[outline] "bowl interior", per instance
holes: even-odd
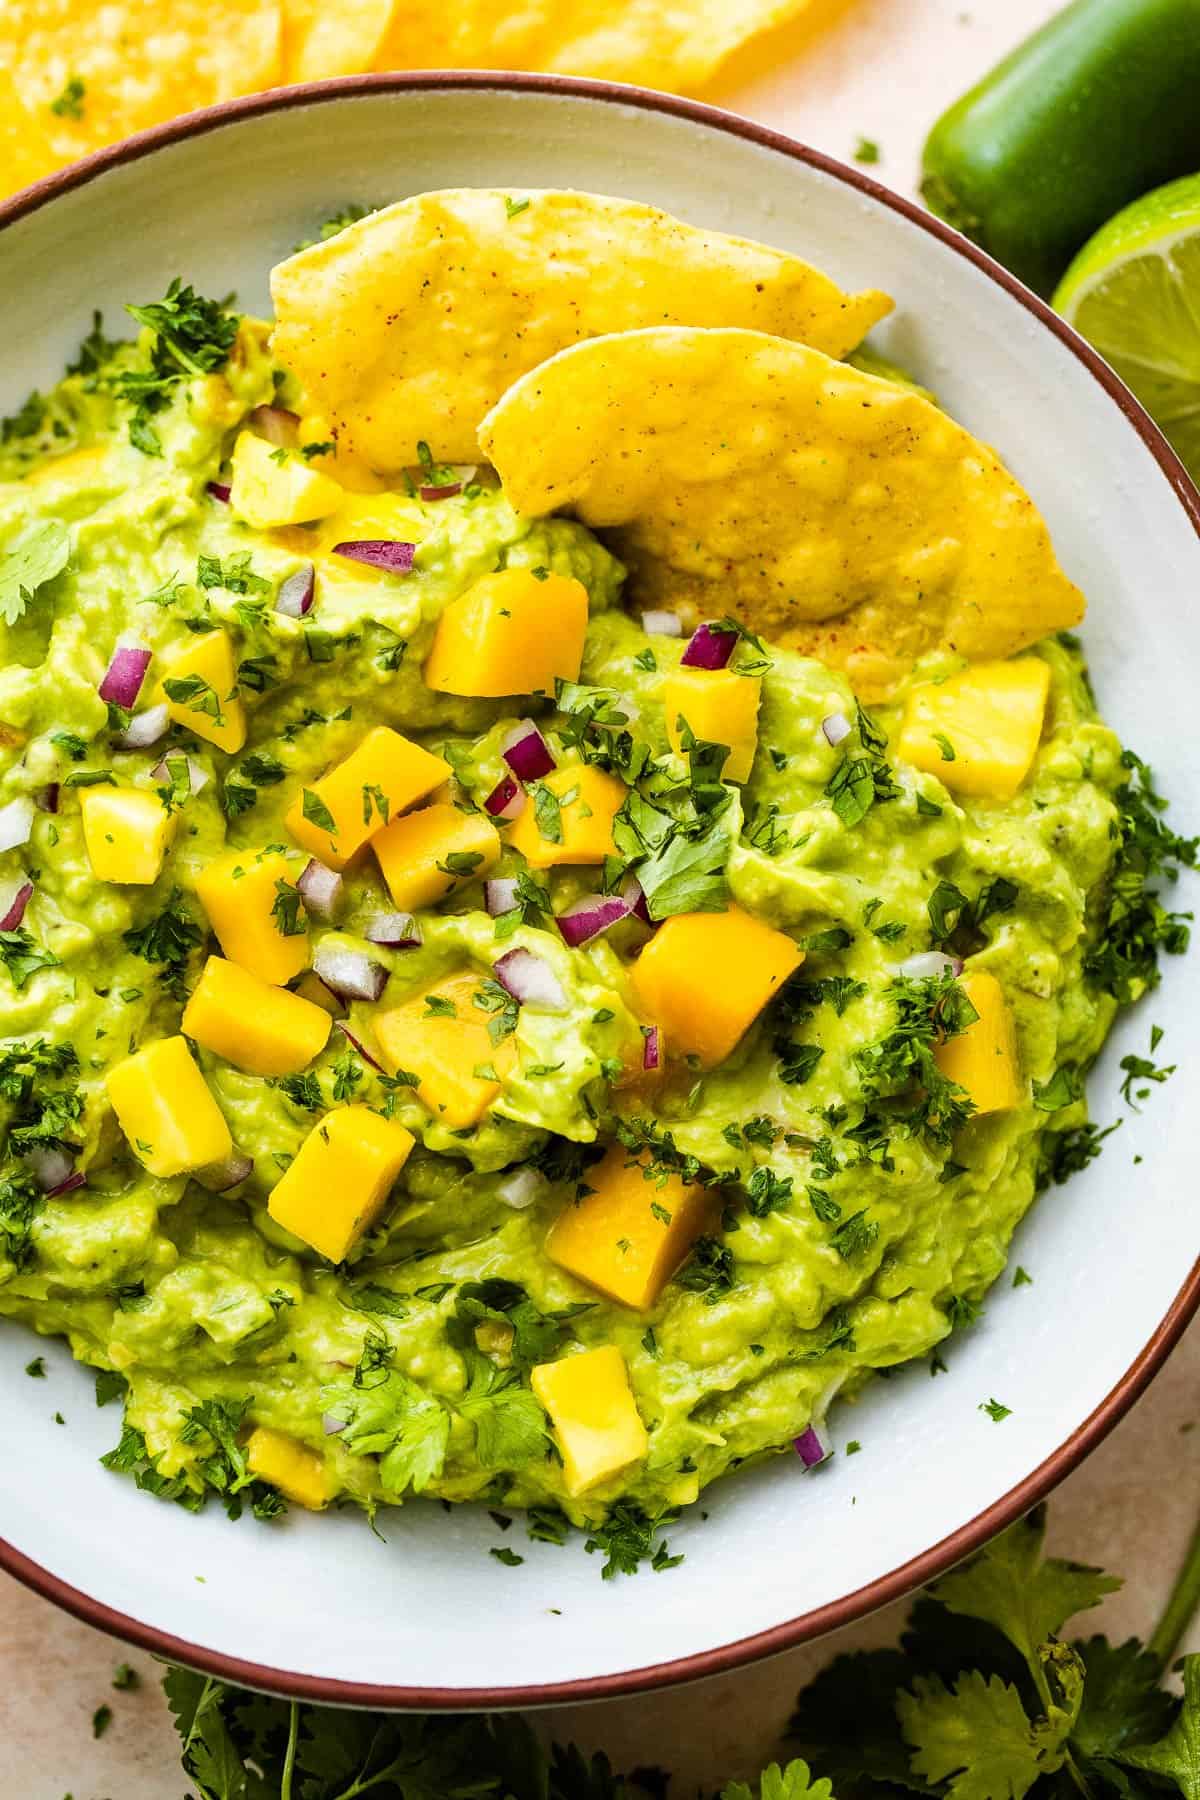
[[[1127,1120],[1098,1163],[1066,1187],[1046,1194],[1021,1229],[1015,1254],[1033,1285],[998,1284],[980,1324],[949,1347],[943,1376],[914,1366],[835,1416],[835,1442],[859,1438],[863,1451],[806,1477],[790,1458],[724,1483],[669,1536],[686,1561],[670,1573],[606,1582],[583,1548],[526,1544],[520,1521],[503,1537],[485,1513],[415,1505],[382,1516],[383,1543],[355,1516],[291,1519],[278,1530],[160,1505],[96,1465],[118,1434],[117,1408],[97,1412],[90,1377],[52,1345],[45,1383],[21,1375],[34,1347],[23,1331],[0,1329],[9,1446],[0,1473],[0,1536],[47,1574],[147,1632],[185,1640],[174,1654],[240,1661],[242,1676],[270,1684],[350,1683],[342,1697],[419,1704],[546,1698],[581,1680],[622,1687],[635,1670],[710,1654],[807,1616],[807,1623],[751,1647],[772,1648],[888,1596],[883,1589],[848,1600],[957,1532],[1055,1457],[1146,1352],[1193,1268],[1199,1233],[1182,1189],[1200,1153],[1200,1117],[1182,1077],[1156,1090],[1141,1116],[1119,1102],[1119,1058],[1145,1049],[1152,1020],[1166,1029],[1160,1057],[1188,1068],[1200,1034],[1200,962],[1173,964],[1165,988],[1121,1023],[1091,1084],[1094,1116]],[[998,447],[1048,516],[1062,562],[1091,599],[1084,634],[1104,714],[1154,766],[1186,825],[1200,770],[1193,683],[1200,666],[1200,538],[1149,447],[1076,353],[979,266],[849,180],[688,112],[650,109],[627,97],[459,84],[386,90],[349,83],[339,95],[248,113],[109,168],[7,227],[0,318],[0,411],[12,411],[31,385],[53,382],[99,306],[114,325],[124,300],[156,297],[174,274],[265,309],[268,267],[322,219],[352,200],[379,204],[419,190],[451,185],[574,186],[649,200],[696,222],[758,237],[809,257],[845,284],[887,287],[898,307],[874,341],[931,387],[954,415]],[[992,1395],[1013,1409],[1001,1426],[978,1409]],[[486,1552],[507,1542],[526,1560],[505,1568]]]

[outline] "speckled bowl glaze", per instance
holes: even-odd
[[[939,1381],[917,1365],[833,1419],[835,1443],[853,1435],[864,1449],[807,1477],[792,1458],[728,1479],[670,1537],[687,1560],[674,1571],[605,1583],[581,1546],[525,1545],[519,1570],[488,1557],[497,1532],[485,1512],[415,1504],[383,1517],[384,1543],[355,1515],[292,1518],[277,1530],[159,1504],[97,1466],[116,1434],[116,1409],[96,1410],[90,1376],[50,1345],[47,1382],[25,1380],[29,1337],[0,1328],[7,1434],[0,1470],[0,1564],[81,1617],[162,1655],[253,1685],[340,1703],[423,1708],[525,1705],[619,1693],[720,1671],[838,1626],[934,1576],[1038,1499],[1099,1441],[1150,1380],[1200,1301],[1200,1224],[1191,1196],[1200,1155],[1200,1113],[1185,1073],[1159,1090],[1083,1176],[1045,1195],[1021,1228],[1015,1254],[1034,1284],[996,1287],[982,1322],[955,1346]],[[379,203],[446,185],[574,186],[651,201],[695,222],[755,236],[807,256],[847,286],[884,286],[898,306],[874,341],[933,388],[954,415],[998,448],[1047,514],[1063,565],[1091,598],[1084,634],[1105,716],[1151,761],[1185,821],[1200,784],[1200,735],[1194,728],[1200,656],[1200,498],[1158,433],[1116,379],[1047,309],[965,242],[861,174],[734,116],[638,90],[544,77],[439,74],[358,78],[269,94],[182,119],[51,178],[0,208],[0,412],[55,378],[98,306],[115,319],[124,300],[159,293],[175,274],[265,310],[268,268],[317,222],[351,200]],[[1200,955],[1176,964],[1152,1008],[1168,1060],[1193,1069],[1200,1040]],[[1147,1045],[1146,1007],[1121,1022],[1091,1083],[1096,1117],[1116,1116],[1119,1057]],[[999,1427],[978,1406],[993,1394],[1013,1410]]]

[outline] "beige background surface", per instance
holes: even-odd
[[[880,144],[879,179],[912,193],[920,143],[937,112],[1055,7],[1057,0],[865,0],[822,7],[820,24],[798,28],[745,55],[715,98],[839,156],[849,156],[861,134]],[[179,1800],[186,1790],[152,1661],[77,1623],[0,1575],[0,1800]],[[1097,1624],[1116,1637],[1149,1631],[1192,1531],[1200,1485],[1200,1406],[1200,1328],[1195,1327],[1142,1403],[1089,1462],[1065,1483],[1051,1507],[1051,1542],[1060,1552],[1138,1574],[1096,1614]],[[677,1770],[672,1796],[681,1800],[716,1778],[754,1770],[775,1750],[796,1691],[835,1648],[893,1638],[904,1610],[897,1606],[813,1649],[791,1653],[739,1673],[665,1694],[564,1710],[545,1719],[546,1730],[607,1749],[618,1767],[653,1762]],[[112,1692],[112,1669],[127,1656],[143,1677],[137,1693]],[[114,1721],[100,1742],[91,1740],[91,1715],[105,1701],[113,1707]],[[770,1545],[747,1543],[747,1557],[770,1554]],[[70,1505],[70,1495],[47,1496],[47,1504]]]

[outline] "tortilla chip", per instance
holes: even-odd
[[[59,162],[41,120],[25,106],[7,69],[0,65],[0,195],[11,193],[41,178],[58,166]]]
[[[659,322],[740,325],[802,339],[838,357],[851,350],[891,304],[877,291],[848,296],[819,271],[776,249],[690,226],[638,202],[579,193],[462,189],[421,195],[395,204],[290,258],[272,272],[275,354],[296,375],[314,406],[329,419],[339,445],[378,471],[394,472],[416,463],[422,440],[445,462],[468,462],[477,456],[476,432],[485,415],[518,377],[576,340]]]
[[[283,80],[288,83],[306,82],[370,70],[386,36],[397,0],[283,0]]]
[[[783,339],[749,331],[666,328],[606,336],[564,351],[514,385],[483,424],[479,441],[516,509],[532,516],[568,508],[590,526],[615,528],[617,552],[629,562],[638,598],[648,606],[690,606],[709,617],[732,613],[752,628],[844,671],[861,695],[887,694],[921,654],[944,645],[972,659],[1003,657],[1083,617],[1084,598],[1057,566],[1045,524],[1031,501],[994,454],[920,395]]]
[[[0,66],[10,71],[19,92],[38,118],[60,160],[70,160],[186,111],[276,84],[280,78],[280,10],[278,0],[124,0],[104,0],[93,6],[78,0],[4,0],[0,8]]]
[[[399,0],[392,28],[376,60],[379,69],[411,69],[437,67],[544,70],[637,83],[675,91],[694,92],[707,85],[724,59],[747,41],[808,11],[816,0],[671,0],[570,0],[528,0],[510,8],[484,0]]]

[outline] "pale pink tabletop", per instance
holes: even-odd
[[[762,58],[746,57],[716,99],[840,157],[849,157],[860,135],[878,142],[882,160],[871,172],[901,192],[912,193],[921,139],[935,115],[1024,34],[1057,9],[1057,0],[813,0],[822,28],[793,34],[766,73]],[[0,1575],[0,1795],[18,1800],[175,1800],[186,1791],[153,1660],[77,1623]],[[1088,1627],[1119,1637],[1149,1631],[1196,1523],[1200,1477],[1200,1333],[1196,1325],[1142,1402],[1093,1457],[1060,1488],[1051,1507],[1051,1544],[1061,1552],[1130,1575],[1128,1586],[1088,1618]],[[894,1639],[904,1608],[895,1607],[808,1650],[792,1652],[733,1675],[670,1693],[567,1709],[544,1716],[546,1732],[607,1750],[618,1768],[654,1763],[676,1770],[679,1796],[734,1774],[750,1774],[775,1752],[796,1691],[835,1649]],[[113,1666],[127,1658],[143,1676],[140,1691],[120,1694],[110,1688]],[[107,1701],[114,1721],[99,1743],[91,1739],[91,1715]],[[1200,1648],[1200,1630],[1193,1629],[1188,1647]]]

